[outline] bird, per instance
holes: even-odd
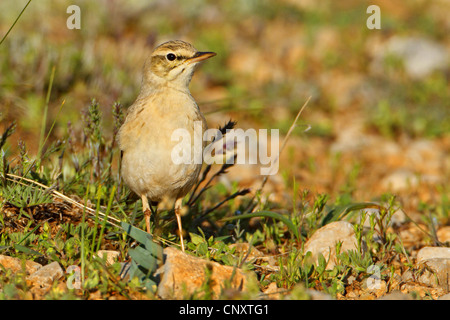
[[[140,91],[134,103],[127,109],[125,121],[119,129],[118,140],[122,156],[121,167],[121,176],[126,185],[141,198],[147,231],[150,234],[150,218],[153,210],[151,206],[169,200],[173,205],[178,227],[182,251],[185,251],[181,219],[182,203],[183,198],[192,188],[197,181],[202,165],[201,161],[195,161],[194,156],[188,161],[180,163],[173,161],[173,150],[181,142],[172,140],[172,133],[179,128],[193,135],[196,122],[201,124],[202,133],[207,129],[206,120],[189,90],[189,85],[196,68],[201,62],[216,55],[214,52],[200,52],[190,43],[180,40],[172,40],[161,44],[155,48],[144,64]],[[195,152],[192,138],[189,146],[189,142],[183,146],[184,150]],[[201,148],[205,148],[203,142]]]

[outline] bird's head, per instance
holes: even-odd
[[[188,89],[189,84],[196,66],[201,62],[217,54],[213,52],[199,52],[189,43],[179,40],[166,42],[156,47],[144,67],[144,82],[153,86],[163,85],[178,88],[176,89],[183,90]]]

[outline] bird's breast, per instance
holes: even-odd
[[[124,152],[122,162],[122,175],[125,181],[133,191],[139,194],[146,193],[150,198],[157,201],[158,196],[170,193],[187,193],[197,179],[201,167],[203,146],[202,137],[203,133],[206,128],[206,122],[198,107],[192,97],[186,94],[179,94],[165,95],[161,94],[150,97],[141,105],[140,109],[136,109],[131,119],[127,118],[120,132],[120,145]],[[197,156],[200,151],[200,158]]]

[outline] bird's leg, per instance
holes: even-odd
[[[142,208],[144,213],[146,225],[147,231],[148,233],[152,233],[150,231],[150,217],[152,212],[151,212],[148,200],[146,195],[142,195],[141,197],[142,201]]]
[[[177,221],[180,238],[181,246],[183,253],[185,250],[183,237],[183,233],[181,219],[181,218],[182,198],[181,198],[176,199],[176,200],[174,209]]]

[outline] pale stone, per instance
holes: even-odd
[[[425,247],[418,251],[416,264],[421,268],[421,272],[418,276],[418,281],[426,285],[433,287],[439,287],[444,288],[450,285],[450,248],[440,247]]]
[[[398,169],[384,178],[382,181],[382,186],[386,189],[395,192],[407,190],[415,187],[419,184],[419,180],[416,174],[411,171],[407,169]]]
[[[52,284],[56,280],[60,279],[64,274],[62,269],[58,262],[56,261],[44,266],[32,274],[27,278],[27,282],[31,284],[31,285],[44,287]]]
[[[417,255],[417,263],[424,262],[422,261],[433,259],[450,259],[450,248],[442,247],[425,247],[421,249],[420,249]]]
[[[448,294],[443,295],[438,298],[438,300],[450,300],[450,293],[446,293]]]
[[[243,291],[247,288],[249,278],[254,273],[246,273],[240,269],[229,266],[224,266],[218,263],[192,256],[174,248],[169,247],[164,250],[164,256],[165,260],[164,265],[157,270],[156,275],[160,275],[160,281],[158,287],[157,294],[163,299],[183,299],[194,294],[201,296],[204,294],[204,289],[205,281],[209,281],[208,285],[212,292],[212,299],[218,298],[222,290],[226,287],[227,281],[231,288]]]
[[[358,250],[357,241],[353,227],[351,223],[343,221],[337,221],[326,225],[316,231],[306,243],[304,249],[305,255],[309,250],[312,254],[313,261],[317,261],[320,252],[326,260],[330,255],[330,258],[327,264],[327,269],[333,269],[336,262],[336,245],[338,242],[342,242],[341,249],[341,253],[351,250]]]
[[[424,260],[418,265],[421,269],[422,273],[418,277],[419,282],[431,287],[450,288],[450,259],[446,258],[435,258],[431,259]]]
[[[443,165],[446,154],[445,149],[440,146],[438,142],[430,140],[420,139],[416,141],[412,141],[407,144],[407,148],[404,155],[410,168],[414,168],[419,172],[426,177],[432,175],[436,175],[440,176],[436,179],[442,178],[441,174],[443,169]],[[427,178],[428,181],[431,178]]]
[[[390,39],[375,55],[373,63],[371,65],[372,72],[376,73],[380,70],[384,70],[383,66],[383,62],[386,56],[390,55],[394,55],[398,57],[402,60],[406,73],[411,77],[417,79],[421,79],[427,76],[436,70],[444,70],[448,65],[448,55],[445,47],[438,43],[429,39],[420,37],[407,37],[395,36]]]
[[[446,49],[440,44],[434,41],[425,38],[413,37],[402,38],[400,37],[393,37],[389,43],[387,50],[388,53],[394,54],[402,58],[404,62],[405,69],[410,76],[414,78],[422,78],[428,75],[435,70],[442,70],[448,65],[448,55]]]

